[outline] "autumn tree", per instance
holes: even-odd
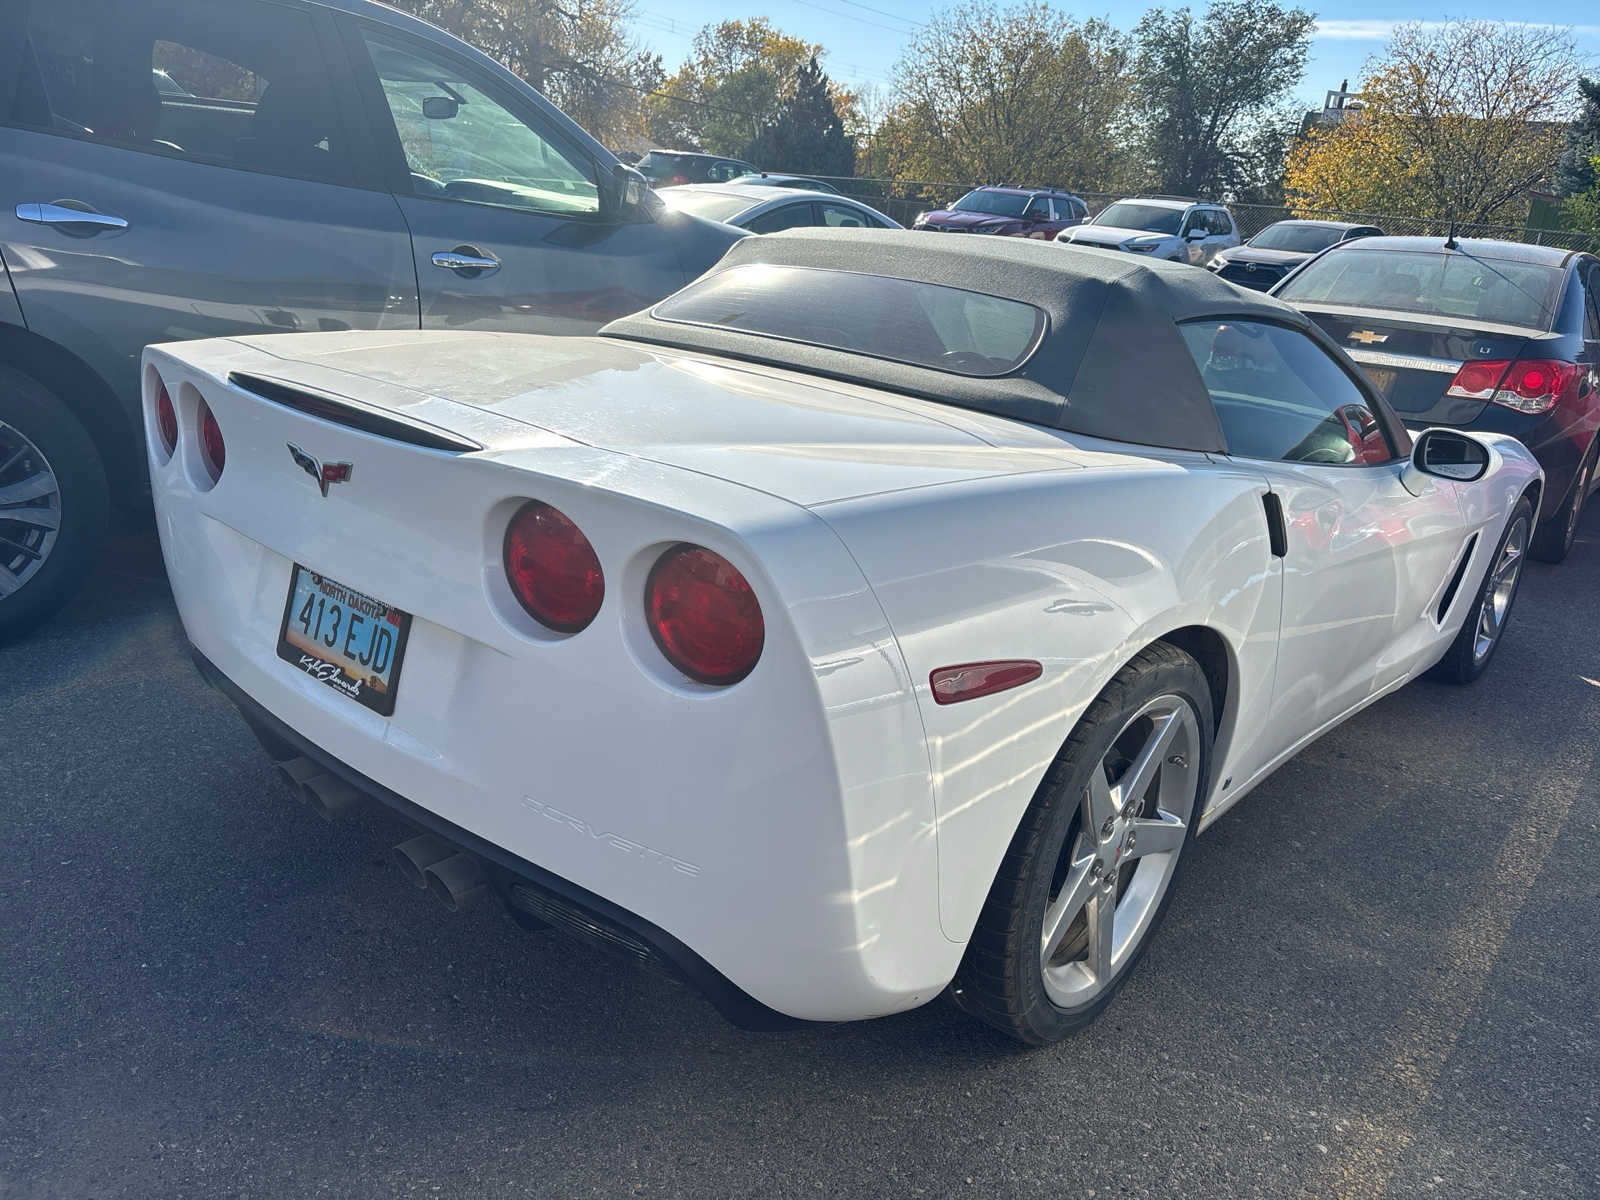
[[[1549,178],[1560,155],[1580,60],[1570,31],[1536,24],[1454,20],[1440,25],[1408,24],[1397,28],[1383,56],[1369,63],[1360,91],[1360,104],[1337,125],[1316,129],[1291,153],[1285,181],[1292,201],[1301,211],[1336,210],[1389,213],[1460,222],[1518,222],[1526,216],[1528,190]]]
[[[1141,124],[1143,158],[1163,192],[1214,197],[1272,184],[1289,142],[1283,120],[1276,112],[1303,75],[1315,19],[1313,13],[1264,0],[1215,0],[1199,18],[1187,7],[1174,10],[1150,9],[1135,29],[1134,97]]]
[[[891,170],[903,178],[940,181],[1008,182],[1102,190],[1122,185],[1128,165],[1118,137],[1130,91],[1128,41],[1104,20],[1078,21],[1044,3],[1026,3],[1003,9],[979,0],[934,16],[912,41],[894,69],[895,107],[879,126],[877,136]]]
[[[582,5],[558,0],[387,0],[391,5],[440,26],[485,53],[522,77],[602,142],[645,130],[647,94],[660,86],[663,76],[660,58],[635,43],[626,30],[633,11],[629,0],[583,0]]]
[[[783,120],[785,108],[796,101],[804,71],[813,60],[821,61],[823,47],[781,32],[765,16],[710,24],[697,32],[690,55],[677,72],[663,83],[660,96],[650,99],[650,136],[664,145],[748,158],[763,130]],[[836,116],[842,119],[850,105],[850,94],[832,85],[818,69]]]

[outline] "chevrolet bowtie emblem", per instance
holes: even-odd
[[[1380,344],[1388,340],[1389,334],[1380,334],[1374,331],[1366,330],[1352,331],[1348,336],[1348,340],[1361,343],[1365,345]]]
[[[346,462],[323,464],[291,442],[286,445],[295,463],[318,484],[322,496],[327,497],[330,484],[350,481],[353,473],[353,464]]]

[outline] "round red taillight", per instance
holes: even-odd
[[[202,458],[213,484],[218,481],[225,467],[226,451],[223,435],[215,418],[208,405],[202,400],[198,405]]]
[[[566,515],[544,502],[528,501],[516,513],[508,525],[502,549],[506,577],[520,605],[540,623],[557,632],[576,633],[590,624],[600,609],[604,594],[604,578],[600,562],[589,540]]]
[[[1550,390],[1550,375],[1543,369],[1539,367],[1532,367],[1524,370],[1519,379],[1515,390],[1525,397],[1539,397],[1545,395]]]
[[[176,448],[178,437],[178,424],[174,406],[165,384],[160,383],[156,402],[158,431],[166,455],[170,457]]]
[[[745,577],[727,560],[703,547],[681,544],[665,552],[651,570],[646,586],[646,614],[654,641],[668,660],[688,677],[702,683],[726,686],[743,680],[754,669],[764,646],[764,623],[758,599]]]

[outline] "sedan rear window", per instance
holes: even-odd
[[[697,192],[684,190],[680,188],[668,188],[658,194],[668,207],[674,210],[687,212],[699,217],[726,222],[755,206],[760,201],[753,201],[747,197],[712,191]]]
[[[707,276],[657,305],[652,315],[660,320],[747,332],[973,377],[1006,375],[1022,366],[1037,348],[1048,323],[1044,312],[1030,304],[952,287],[860,273],[767,264],[743,264]]]
[[[1313,261],[1292,276],[1278,295],[1288,302],[1320,303],[1420,313],[1547,330],[1552,324],[1564,276],[1561,270],[1539,264],[1478,257],[1463,251],[1411,251],[1341,248]]]

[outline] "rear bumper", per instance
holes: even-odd
[[[388,788],[336,758],[274,716],[190,644],[190,653],[203,679],[236,706],[255,735],[274,758],[290,753],[310,760],[417,827],[447,840],[483,861],[498,894],[518,921],[546,924],[615,953],[644,962],[697,988],[730,1023],[748,1030],[771,1031],[794,1028],[808,1023],[758,1002],[674,936],[641,917],[470,832]]]

